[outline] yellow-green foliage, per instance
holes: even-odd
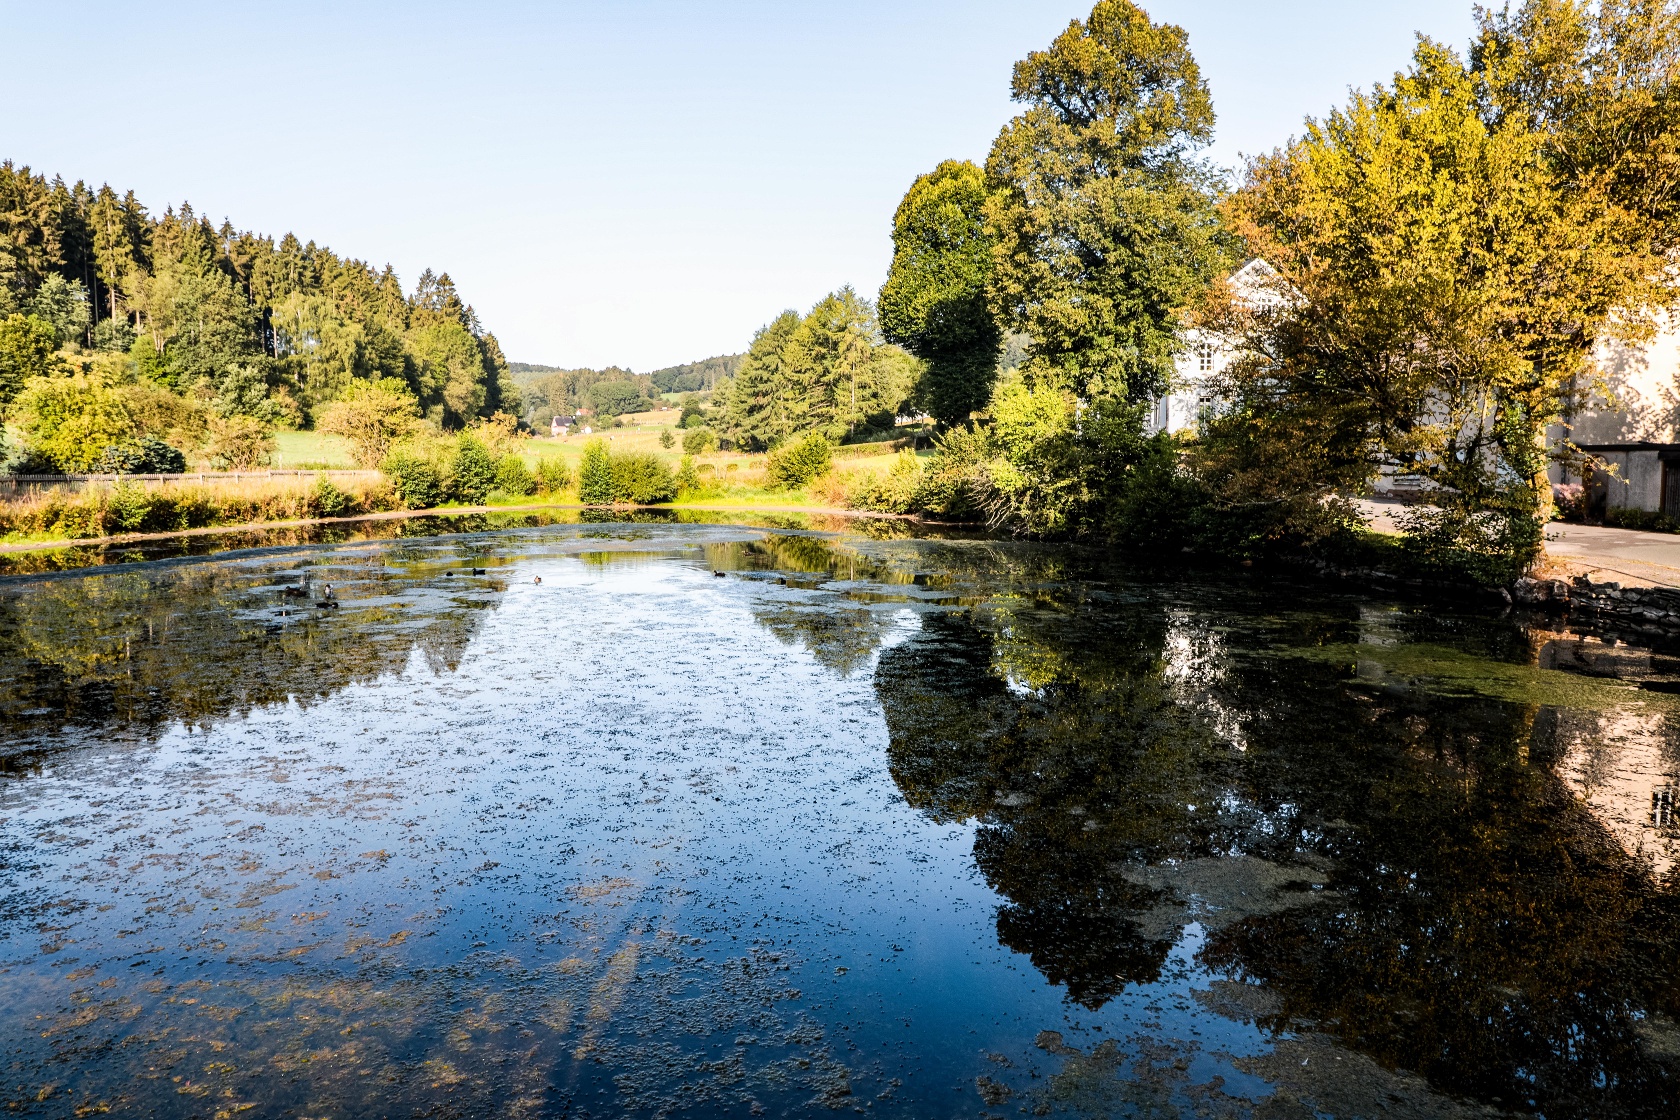
[[[544,496],[553,495],[568,488],[572,482],[571,472],[564,459],[554,458],[543,458],[537,465],[535,476],[538,492]]]
[[[419,431],[422,424],[417,400],[401,380],[388,378],[375,382],[357,381],[347,387],[339,399],[328,405],[318,417],[319,430],[344,436],[349,441],[358,466],[375,467],[391,453],[394,446]]]
[[[517,455],[507,454],[499,460],[496,467],[495,488],[508,496],[515,497],[529,496],[536,491],[538,484],[537,480]]]
[[[92,486],[79,490],[58,487],[37,490],[11,501],[0,502],[0,539],[84,539],[126,532],[168,532],[212,526],[309,519],[325,516],[351,516],[397,509],[401,504],[390,482],[383,478],[351,480],[340,486],[322,477],[318,480],[298,479],[206,483],[120,484],[116,486]]]
[[[917,495],[922,482],[923,470],[913,451],[900,451],[886,475],[871,471],[850,477],[844,492],[845,502],[850,508],[889,513],[909,513],[915,508]]]
[[[673,473],[658,455],[642,452],[614,452],[609,459],[613,489],[613,500],[619,503],[642,504],[654,504],[672,501],[677,495],[677,484]]]
[[[83,472],[109,446],[130,439],[133,426],[120,398],[98,378],[78,374],[70,377],[36,377],[27,381],[12,410],[31,448],[65,472]]]
[[[821,432],[810,432],[798,441],[791,441],[770,453],[767,472],[777,487],[791,489],[801,487],[828,471],[832,464],[833,446]]]

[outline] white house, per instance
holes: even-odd
[[[1600,345],[1594,359],[1603,385],[1584,408],[1548,433],[1554,448],[1570,437],[1592,464],[1584,478],[1556,463],[1550,471],[1553,483],[1586,482],[1589,506],[1599,516],[1608,507],[1660,511],[1680,522],[1680,348],[1680,316],[1662,318],[1656,337],[1637,347],[1611,341]],[[1237,353],[1232,341],[1207,331],[1187,330],[1169,393],[1154,401],[1149,432],[1192,430],[1206,411],[1217,404],[1216,380]],[[1265,261],[1256,257],[1243,264],[1229,279],[1239,298],[1262,304],[1288,298],[1279,274]],[[1420,480],[1388,469],[1377,482],[1379,492],[1415,490]]]
[[[1168,394],[1155,400],[1148,428],[1150,434],[1162,431],[1174,433],[1193,428],[1204,412],[1215,404],[1214,381],[1235,356],[1236,351],[1230,340],[1211,332],[1190,329],[1183,335],[1185,344],[1176,363],[1175,373]],[[1279,289],[1280,277],[1273,267],[1260,258],[1252,258],[1234,272],[1229,281],[1238,297],[1253,303],[1265,304],[1285,298]]]

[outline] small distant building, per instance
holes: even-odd
[[[567,434],[568,424],[562,421],[561,417],[557,415],[551,419],[551,437],[559,437]]]

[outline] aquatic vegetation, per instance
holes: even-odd
[[[1661,654],[1518,628],[1511,620],[1252,579],[1134,572],[1095,551],[1013,542],[835,534],[654,516],[596,522],[573,512],[382,522],[384,534],[0,579],[0,990],[7,998],[8,1107],[24,1115],[278,1113],[682,1116],[999,1113],[1070,1115],[1664,1115],[1675,1099],[1678,828],[1653,797],[1680,784],[1674,662]]]

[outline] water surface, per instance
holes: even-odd
[[[1680,1065],[1680,828],[1680,661],[1503,617],[1247,577],[1136,572],[1090,551],[980,541],[890,540],[729,525],[529,525],[484,532],[314,543],[0,579],[0,1025],[7,1106],[19,1115],[697,1117],[862,1112],[895,1116],[1673,1116]]]

